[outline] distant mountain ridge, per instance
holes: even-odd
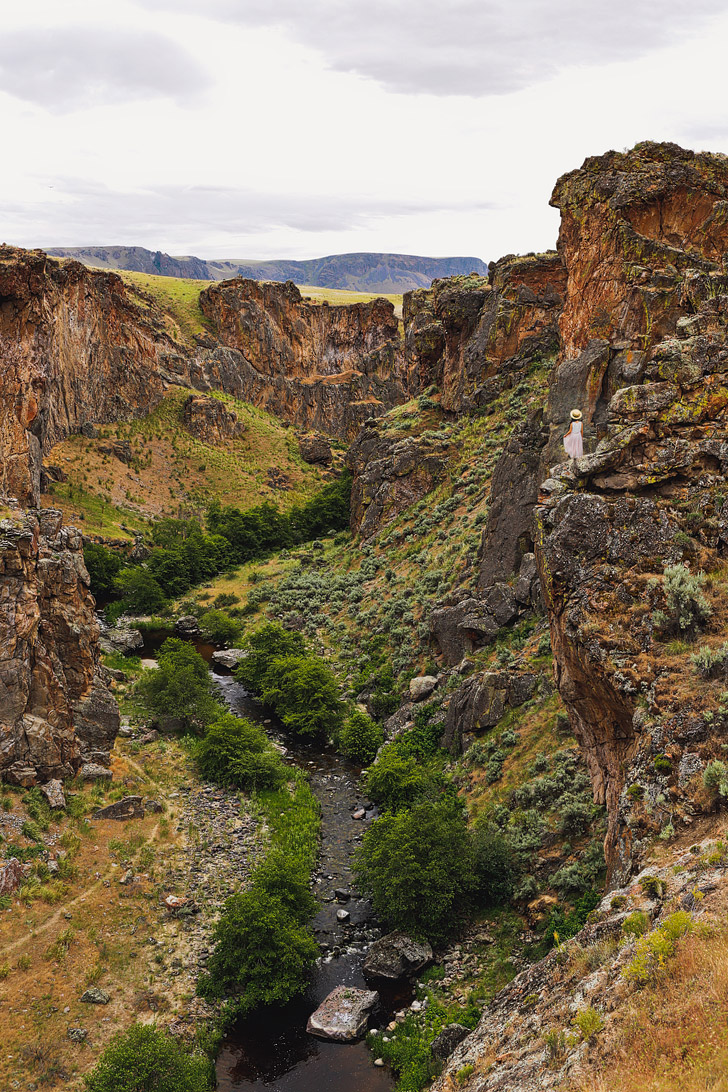
[[[310,260],[206,260],[191,256],[174,256],[136,246],[105,246],[101,247],[71,247],[46,249],[49,255],[76,259],[86,265],[105,269],[126,270],[155,275],[218,281],[241,275],[255,280],[292,281],[297,284],[375,293],[400,293],[422,287],[429,287],[433,279],[474,272],[483,275],[487,273],[487,264],[477,257],[446,257],[440,258],[371,252],[332,255]]]

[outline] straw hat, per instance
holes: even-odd
[[[572,409],[570,413],[571,420],[577,421],[582,419],[582,412],[577,409]]]

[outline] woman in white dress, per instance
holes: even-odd
[[[569,429],[563,439],[565,449],[570,458],[575,459],[583,456],[583,429],[582,414],[580,410],[576,409],[572,409],[570,413],[571,421]]]

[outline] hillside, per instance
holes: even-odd
[[[433,279],[474,272],[485,275],[488,267],[481,259],[472,257],[450,257],[438,258],[382,253],[358,253],[328,256],[316,259],[299,260],[203,259],[192,256],[174,257],[159,251],[154,252],[141,247],[84,247],[50,248],[47,252],[53,256],[72,258],[92,267],[114,270],[126,270],[152,275],[207,280],[220,280],[240,276],[257,280],[292,281],[296,284],[382,295],[399,294],[420,287],[428,287]]]

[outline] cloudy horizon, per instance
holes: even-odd
[[[555,244],[559,214],[547,205],[556,177],[581,165],[586,157],[646,140],[671,140],[697,150],[728,151],[728,127],[721,105],[723,52],[728,38],[728,0],[697,0],[688,8],[674,0],[596,1],[587,6],[577,0],[489,0],[454,0],[446,8],[432,0],[371,0],[365,9],[346,0],[311,0],[304,8],[292,0],[209,0],[202,14],[196,0],[78,0],[29,0],[20,8],[6,4],[0,48],[0,108],[7,154],[0,186],[0,240],[28,247],[129,245],[204,258],[306,258],[357,251],[482,257],[547,249]]]

